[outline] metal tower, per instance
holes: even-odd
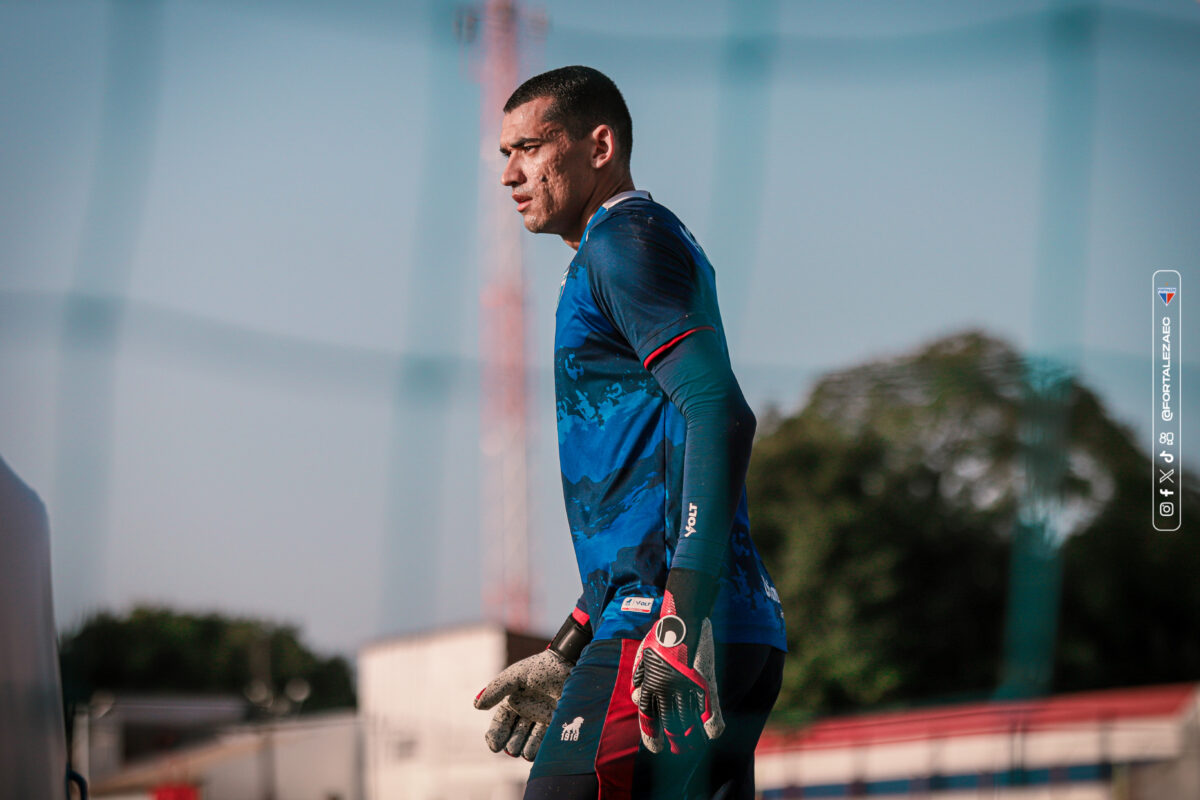
[[[503,162],[497,151],[502,106],[518,83],[522,13],[513,0],[487,0],[477,21],[482,39],[481,174],[480,190],[481,254],[484,285],[481,300],[482,405],[483,505],[481,511],[481,534],[484,538],[484,614],[514,629],[527,630],[530,623],[528,461],[525,282],[520,234],[522,230],[506,191],[499,185]]]

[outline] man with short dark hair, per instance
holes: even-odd
[[[755,424],[731,369],[717,303],[713,268],[689,231],[670,211],[634,186],[630,171],[633,126],[624,101],[614,82],[594,69],[576,66],[554,70],[527,80],[505,104],[500,149],[507,162],[502,177],[529,232],[558,234],[576,253],[563,278],[556,315],[555,370],[561,472],[583,591],[576,608],[546,651],[511,666],[476,697],[477,708],[498,707],[486,737],[489,747],[534,761],[524,798],[753,798],[753,750],[779,690],[786,644],[779,598],[750,538],[744,484]]]

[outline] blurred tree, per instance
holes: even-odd
[[[790,653],[778,709],[782,716],[799,717],[907,702],[988,696],[1000,680],[1011,534],[1024,479],[1019,432],[1026,409],[1023,358],[1003,343],[977,331],[940,339],[919,352],[833,374],[819,381],[804,409],[791,417],[766,414],[747,480],[754,537],[778,585],[788,619]],[[1073,380],[1068,387],[1065,473],[1055,512],[1062,564],[1061,606],[1055,662],[1055,691],[1200,678],[1200,584],[1193,577],[1200,565],[1200,538],[1153,531],[1150,520],[1150,461],[1133,444],[1131,433],[1111,420],[1094,394]],[[1197,508],[1195,482],[1185,491],[1184,507]]]
[[[288,682],[301,677],[312,690],[300,709],[304,713],[339,707],[353,707],[356,702],[350,665],[341,657],[319,658],[300,641],[297,628],[244,618],[232,618],[216,614],[196,615],[143,605],[121,618],[105,611],[92,616],[77,629],[61,635],[59,649],[66,704],[86,702],[96,690],[150,692],[219,693],[243,695],[255,680],[268,681],[275,697],[284,697]]]

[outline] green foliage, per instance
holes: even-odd
[[[1192,479],[1182,489],[1185,525],[1177,532],[1157,532],[1152,527],[1150,506],[1153,495],[1153,466],[1126,438],[1110,444],[1114,488],[1111,500],[1087,531],[1066,541],[1062,549],[1063,585],[1058,656],[1055,666],[1055,684],[1077,689],[1196,680],[1200,673],[1200,554],[1200,538],[1187,528],[1186,514],[1199,508],[1200,493]]]
[[[819,382],[805,408],[792,417],[774,419],[756,443],[747,483],[755,539],[776,581],[787,613],[790,651],[778,711],[785,719],[929,700],[989,696],[1000,680],[1011,536],[1026,483],[1022,441],[1029,439],[1030,401],[1024,359],[1000,342],[973,331],[936,342],[919,353],[834,374]],[[1200,564],[1200,538],[1154,532],[1150,526],[1150,463],[1086,388],[1071,380],[1061,407],[1066,440],[1056,512],[1063,580],[1054,690],[1058,691],[1200,678],[1200,583],[1192,578]]]
[[[310,684],[312,694],[303,702],[302,713],[356,705],[350,666],[342,657],[320,658],[301,643],[297,629],[246,618],[231,618],[216,614],[196,615],[143,605],[122,618],[103,611],[86,620],[79,629],[64,634],[58,643],[66,703],[86,701],[96,690],[140,692],[219,693],[242,695],[253,680],[268,678],[275,696],[282,696],[289,679],[302,678]]]

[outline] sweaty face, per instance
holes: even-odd
[[[550,97],[542,97],[521,105],[503,116],[500,150],[506,161],[501,183],[511,188],[514,201],[527,229],[532,232],[557,234],[569,240],[573,236],[577,239],[586,221],[582,218],[594,178],[590,168],[588,138],[572,141],[562,125],[545,122],[544,116],[553,101]]]

